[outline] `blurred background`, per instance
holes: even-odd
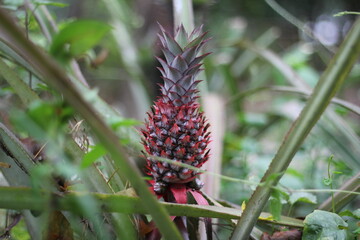
[[[356,15],[346,15],[339,17],[332,17],[337,13],[343,11],[360,11],[360,2],[355,0],[291,1],[277,1],[278,5],[293,15],[291,23],[281,15],[280,9],[274,9],[265,1],[252,1],[248,0],[238,1],[225,0],[221,1],[201,0],[194,0],[193,4],[196,25],[204,24],[204,28],[212,39],[208,45],[207,51],[213,52],[211,59],[218,68],[205,69],[209,77],[208,81],[209,91],[227,93],[230,89],[225,85],[227,78],[216,79],[214,72],[227,71],[238,88],[230,90],[239,92],[245,90],[246,84],[254,84],[260,86],[264,83],[269,84],[281,81],[281,76],[267,75],[265,69],[261,68],[262,74],[256,79],[250,79],[249,74],[255,74],[257,62],[249,66],[243,66],[240,61],[236,61],[244,51],[244,47],[238,47],[242,40],[253,42],[263,36],[267,46],[281,57],[286,57],[285,61],[307,76],[303,79],[312,87],[327,63],[349,29]],[[159,73],[156,68],[158,64],[154,56],[160,55],[157,39],[158,22],[170,30],[173,25],[173,7],[171,1],[161,0],[120,1],[106,0],[102,1],[88,0],[61,1],[70,5],[64,8],[54,8],[58,22],[65,18],[68,22],[71,18],[100,19],[104,21],[124,24],[126,29],[123,33],[130,36],[117,35],[104,41],[103,45],[99,46],[95,54],[106,56],[97,68],[84,68],[86,79],[94,86],[99,86],[101,95],[108,101],[118,105],[126,115],[138,118],[143,116],[133,108],[126,105],[129,99],[133,98],[128,91],[119,92],[130,82],[132,77],[125,66],[130,65],[143,85],[151,102],[158,93]],[[127,52],[120,53],[116,45],[130,40],[132,46],[124,47]],[[355,102],[359,100],[357,92],[343,95],[350,101]],[[109,9],[115,9],[121,7],[120,12],[109,14]],[[308,68],[300,69],[303,65],[309,64]],[[246,73],[242,73],[240,69],[246,67]],[[356,91],[356,88],[350,88],[346,91]],[[89,59],[83,58],[84,64]],[[137,64],[132,64],[135,58]],[[313,37],[306,34],[311,33]]]
[[[193,0],[195,26],[203,25],[211,39],[204,52],[213,52],[204,62],[203,82],[200,86],[203,106],[210,119],[214,133],[212,166],[208,166],[207,170],[220,173],[226,176],[257,182],[263,175],[289,129],[301,110],[311,89],[315,85],[349,30],[357,15],[333,16],[342,11],[360,11],[360,0],[304,0],[300,1],[246,0]],[[83,73],[91,88],[97,89],[101,97],[109,103],[124,116],[142,121],[159,92],[157,84],[161,83],[156,56],[161,56],[157,36],[159,23],[169,30],[173,28],[173,6],[170,0],[140,0],[136,1],[114,0],[94,0],[60,1],[69,5],[65,7],[48,6],[59,27],[73,19],[95,19],[109,23],[114,29],[94,50],[77,59]],[[332,104],[306,140],[280,183],[284,188],[303,189],[320,189],[337,188],[360,170],[360,117],[358,108],[360,104],[360,65],[356,64],[338,96],[342,101]],[[253,185],[210,177],[214,182],[207,191],[212,195],[239,205],[248,198],[254,189]],[[303,193],[302,198],[283,197],[283,214],[300,217],[308,214],[328,197],[329,193]],[[358,198],[347,207],[355,209],[360,207]],[[38,32],[30,29],[34,40]],[[324,179],[333,179],[331,186]]]

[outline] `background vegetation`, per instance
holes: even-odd
[[[252,238],[259,239],[264,232],[270,233],[303,228],[305,223],[294,218],[306,219],[304,233],[310,239],[336,235],[340,239],[356,239],[359,232],[360,144],[360,110],[359,21],[352,37],[343,45],[345,37],[356,21],[357,14],[333,15],[346,10],[355,12],[360,10],[359,1],[208,1],[204,0],[192,1],[194,12],[184,8],[179,16],[175,4],[190,1],[154,1],[94,0],[82,1],[2,0],[0,26],[0,113],[1,119],[0,146],[2,150],[0,155],[1,187],[0,196],[0,217],[0,238],[28,239],[55,238],[132,239],[148,230],[140,224],[148,220],[134,213],[147,213],[148,219],[154,219],[165,237],[176,239],[176,230],[167,217],[165,208],[173,214],[219,218],[215,236],[220,239],[235,238],[242,239],[250,230]],[[157,203],[146,189],[139,130],[148,110],[159,93],[157,83],[161,82],[154,56],[161,55],[157,42],[158,22],[168,29],[172,29],[175,22],[184,22],[189,29],[193,18],[196,26],[202,24],[212,38],[206,48],[213,53],[205,60],[201,86],[201,103],[213,128],[212,157],[203,176],[205,183],[204,192],[227,208],[187,208]],[[312,236],[311,226],[322,221],[322,217],[338,223],[334,228],[324,228],[318,236]],[[265,207],[256,196],[247,203],[260,180],[259,194],[271,195]],[[242,203],[251,218],[242,218],[240,223],[244,230],[239,232],[235,221],[228,220],[239,217]],[[254,229],[252,222],[258,217],[250,211],[255,208],[264,212]],[[26,32],[25,37],[16,31],[15,24]],[[6,23],[5,10],[14,18]],[[45,51],[39,51],[27,39]],[[326,212],[314,212],[315,208]]]

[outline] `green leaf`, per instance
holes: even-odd
[[[303,233],[303,239],[311,240],[326,239],[347,239],[347,234],[346,229],[348,228],[348,224],[338,215],[334,213],[319,210],[315,210],[315,211],[307,216],[304,221],[305,226]]]
[[[281,199],[281,195],[280,191],[276,190],[274,190],[271,195],[272,198],[270,200],[270,212],[275,220],[279,220],[281,217],[282,206]]]
[[[109,32],[111,28],[108,24],[92,20],[79,20],[70,23],[65,26],[54,38],[52,44],[50,48],[50,52],[52,55],[60,60],[67,60],[72,57],[78,56],[82,54],[96,45],[103,38],[105,34]]]
[[[360,209],[358,209],[352,212],[348,210],[346,210],[338,214],[348,223],[348,227],[347,232],[350,240],[351,239],[356,239],[356,235],[357,237],[360,233]]]
[[[58,128],[66,125],[67,121],[73,115],[73,110],[69,107],[64,104],[64,102],[58,101],[52,102],[48,102],[37,100],[39,101],[35,101],[30,105],[28,113],[29,117],[42,127],[44,129],[48,131],[54,128]]]
[[[296,192],[292,194],[291,195],[289,201],[291,204],[295,204],[297,202],[303,202],[308,203],[315,204],[317,203],[317,199],[315,195],[309,193],[303,192]]]
[[[42,5],[47,6],[62,7],[62,8],[65,7],[69,6],[69,4],[57,2],[48,1],[44,0],[38,0],[34,1],[34,4],[40,6]]]
[[[354,213],[349,210],[346,210],[341,212],[340,211],[339,216],[343,217],[346,216],[354,218],[360,220],[360,216],[356,215],[356,211],[354,211]],[[359,211],[359,210],[360,209],[356,210]]]
[[[80,167],[83,169],[89,166],[94,162],[107,153],[106,149],[103,146],[99,145],[95,145],[93,149],[89,152],[85,154],[82,160]]]
[[[9,84],[13,89],[14,91],[19,97],[24,104],[27,105],[33,102],[34,101],[39,99],[39,98],[36,94],[19,76],[16,72],[12,69],[1,59],[0,60],[0,74]],[[0,47],[2,51],[5,49],[2,46],[1,41],[0,43]]]

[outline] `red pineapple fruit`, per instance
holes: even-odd
[[[191,188],[200,189],[203,184],[196,178],[199,173],[190,169],[158,160],[151,156],[161,157],[200,168],[209,159],[209,150],[207,146],[210,140],[210,134],[208,130],[209,124],[199,108],[197,84],[201,81],[195,79],[201,70],[201,60],[209,53],[198,56],[202,47],[208,41],[205,38],[206,33],[202,33],[202,27],[196,28],[189,36],[182,25],[177,29],[174,38],[160,26],[161,30],[159,37],[161,42],[161,46],[165,59],[157,58],[162,66],[160,69],[164,83],[160,85],[162,94],[153,105],[145,123],[145,127],[142,131],[144,137],[142,141],[146,151],[147,167],[150,175],[152,175],[155,181],[154,188],[155,193],[160,194],[164,193],[169,185],[174,184],[185,184]]]

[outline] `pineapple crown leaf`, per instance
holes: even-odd
[[[172,53],[176,55],[181,54],[182,50],[183,51],[179,44],[177,43],[173,37],[171,37],[169,33],[165,31],[166,32],[162,32],[163,35],[158,34],[158,36],[162,44],[163,48],[168,48]]]
[[[162,51],[164,55],[167,62],[172,62],[174,60],[175,56],[168,48],[163,48]]]
[[[165,69],[165,71],[166,75],[163,77],[168,77],[168,78],[173,80],[176,83],[181,79],[183,75],[182,72],[181,72],[176,68],[169,66],[168,65]]]
[[[199,48],[210,39],[204,39],[207,33],[208,32],[204,32],[202,35],[198,36],[192,40],[186,45],[184,49],[190,48],[196,46],[200,47]]]
[[[205,33],[202,34],[202,31],[203,25],[199,26],[199,27],[194,29],[190,35],[188,35],[185,29],[183,24],[181,24],[176,30],[173,38],[172,39],[177,42],[180,47],[184,50],[190,47],[189,42],[191,43],[192,42],[196,39],[200,38],[200,40],[207,34]],[[160,28],[163,33],[163,34],[167,31],[164,31],[164,28]],[[199,43],[202,41],[198,42]],[[193,44],[196,45],[198,44]]]
[[[175,34],[175,35],[174,39],[179,43],[180,47],[184,48],[187,44],[189,42],[189,38],[183,25],[182,23],[178,28]]]
[[[164,49],[168,48],[172,53],[176,54],[176,55],[185,50],[193,47],[197,45],[199,49],[205,43],[210,39],[204,39],[207,34],[207,32],[202,32],[203,25],[200,26],[194,29],[190,35],[188,35],[183,25],[182,24],[177,28],[175,32],[174,37],[170,35],[168,31],[165,30],[163,26],[160,23],[159,25],[161,32],[161,34],[157,34],[160,40],[162,45]]]
[[[205,42],[203,42],[198,46],[194,46],[190,48],[185,49],[185,50],[181,55],[189,65],[191,65],[193,60],[198,54],[201,48]]]
[[[184,58],[180,55],[178,55],[178,57],[177,55],[173,61],[172,60],[171,66],[175,68],[181,72],[184,73],[188,67],[189,67]]]
[[[189,37],[190,40],[192,40],[198,36],[203,32],[203,25],[200,25],[200,26],[194,29],[191,33]]]
[[[207,53],[206,53],[195,58],[190,65],[197,64],[203,59],[207,56],[211,54],[213,52],[209,52]]]
[[[159,84],[163,95],[162,97],[170,95],[170,100],[174,100],[173,96],[174,96],[175,93],[177,97],[182,98],[190,96],[197,93],[196,86],[202,81],[200,80],[193,80],[194,76],[192,75],[187,75],[177,82],[181,82],[183,84],[175,84],[174,81],[168,78],[164,77],[162,77],[164,81],[164,84]],[[192,100],[198,97],[194,96],[193,95]],[[186,101],[182,103],[185,103],[189,101]],[[191,99],[192,98],[189,98],[190,101]]]

